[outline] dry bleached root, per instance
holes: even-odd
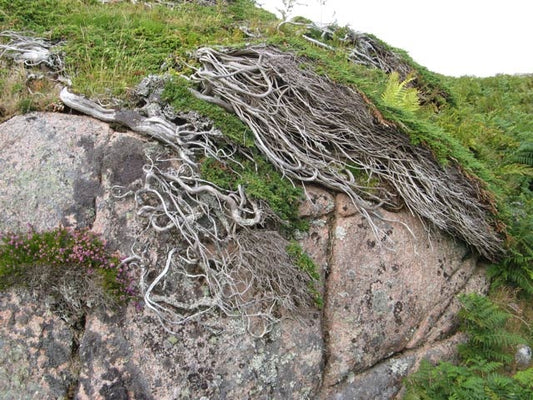
[[[204,87],[202,98],[231,109],[252,129],[257,146],[276,168],[291,179],[306,182],[316,182],[329,188],[346,193],[360,212],[364,215],[379,238],[382,234],[373,222],[378,206],[390,203],[395,194],[399,194],[413,213],[430,221],[440,228],[463,239],[490,260],[501,256],[501,239],[491,223],[492,207],[475,180],[469,178],[453,163],[447,167],[440,166],[427,148],[412,145],[406,135],[376,121],[361,95],[346,87],[340,86],[301,67],[302,63],[295,57],[271,47],[254,47],[245,49],[222,51],[204,47],[197,51],[197,57],[202,66],[190,78]],[[376,178],[393,188],[393,193],[376,195],[376,189],[356,176]]]
[[[21,33],[9,31],[4,31],[0,33],[0,37],[9,39],[8,43],[4,44],[0,44],[0,57],[6,56],[12,58],[14,61],[23,63],[29,67],[37,66],[42,64],[54,71],[59,72],[64,71],[64,66],[63,62],[58,54],[51,51],[54,46],[48,40],[22,35]]]
[[[350,30],[340,40],[344,42],[349,49],[347,58],[354,63],[376,68],[381,70],[388,74],[394,72],[398,73],[402,80],[406,79],[413,70],[409,64],[402,60],[401,56],[388,49],[377,40],[367,34]],[[318,46],[334,51],[338,49],[326,43],[325,39],[332,38],[337,27],[334,25],[311,23],[303,23],[284,20],[278,26],[278,31],[285,24],[305,27],[309,32],[313,31],[317,31],[321,33],[320,40],[313,38],[306,34],[301,34],[304,39]]]
[[[349,59],[355,63],[377,68],[387,73],[398,72],[403,81],[413,70],[407,63],[403,61],[399,55],[387,49],[375,39],[363,33],[351,33],[347,38],[353,46],[349,55]]]
[[[232,154],[217,149],[215,141],[222,133],[199,122],[188,122],[178,126],[159,117],[145,118],[136,112],[106,109],[89,100],[73,94],[66,89],[61,92],[61,99],[67,106],[107,122],[118,122],[137,132],[153,137],[166,145],[174,155],[175,159],[153,160],[144,167],[145,176],[144,187],[134,192],[139,214],[148,222],[149,230],[168,242],[169,250],[162,266],[152,265],[142,253],[134,255],[143,267],[141,286],[146,306],[155,312],[165,328],[170,331],[190,320],[196,320],[215,311],[230,316],[240,316],[246,321],[249,332],[261,336],[269,332],[280,317],[280,309],[294,314],[313,301],[308,291],[309,275],[296,267],[286,252],[287,241],[276,232],[257,229],[269,214],[269,210],[249,199],[241,186],[235,191],[224,190],[200,178],[196,161],[198,155],[224,160],[230,159]]]
[[[202,67],[190,78],[203,86],[203,93],[192,91],[199,97],[233,111],[252,129],[257,146],[279,171],[294,181],[316,183],[347,194],[380,239],[385,236],[373,221],[380,217],[378,208],[382,205],[393,205],[393,199],[399,194],[412,212],[467,242],[488,258],[497,258],[501,252],[501,241],[490,222],[491,207],[475,180],[467,178],[457,165],[441,167],[428,149],[412,145],[407,136],[376,120],[361,95],[302,68],[295,57],[269,47],[257,47],[225,52],[203,47],[197,54]],[[166,144],[173,154],[174,160],[154,160],[146,166],[144,187],[135,193],[140,215],[148,221],[150,229],[168,240],[169,250],[165,261],[159,269],[146,262],[141,285],[147,307],[153,310],[169,331],[184,323],[215,311],[231,316],[240,315],[247,321],[249,331],[261,336],[268,332],[279,318],[280,308],[293,312],[312,301],[308,292],[309,276],[296,268],[285,250],[287,241],[274,232],[257,229],[264,221],[267,210],[247,197],[243,189],[227,191],[201,179],[196,160],[199,155],[223,161],[232,158],[232,152],[222,152],[216,145],[222,133],[193,119],[179,126],[160,117],[145,118],[135,111],[109,110],[64,89],[60,98],[70,107],[108,122],[117,122]],[[373,179],[387,184],[377,191]]]
[[[16,62],[24,64],[25,67],[36,67],[43,66],[53,75],[54,79],[61,82],[67,86],[71,84],[70,80],[65,76],[65,66],[61,55],[56,48],[59,44],[54,44],[46,39],[29,36],[23,34],[19,32],[9,31],[0,32],[0,58],[5,57],[9,58]],[[1,43],[7,39],[7,43]]]

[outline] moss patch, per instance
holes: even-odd
[[[321,278],[317,266],[311,258],[306,254],[302,248],[296,241],[292,241],[286,248],[287,254],[290,256],[297,267],[308,274],[311,279],[309,285],[309,289],[313,297],[313,299],[317,307],[321,309],[324,305],[324,300],[320,293],[317,286],[320,282]]]

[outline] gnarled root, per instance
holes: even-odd
[[[486,199],[478,183],[464,175],[458,166],[453,163],[446,167],[439,165],[429,149],[411,144],[408,136],[375,120],[361,95],[346,87],[338,85],[301,67],[301,62],[295,57],[271,47],[253,47],[245,49],[222,51],[204,47],[197,51],[197,57],[202,66],[191,76],[192,80],[209,88],[210,97],[230,104],[239,118],[248,124],[254,134],[256,145],[277,169],[292,179],[300,181],[312,181],[347,194],[355,206],[366,218],[377,236],[382,236],[372,219],[379,216],[375,211],[377,206],[390,203],[394,193],[388,194],[384,186],[379,196],[370,182],[374,177],[384,181],[398,193],[412,212],[442,229],[465,240],[487,258],[496,259],[502,254],[501,239],[491,224],[492,206]],[[366,181],[354,175],[369,177]]]

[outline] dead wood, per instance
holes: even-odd
[[[202,66],[191,76],[192,80],[209,89],[209,94],[203,94],[202,99],[230,104],[235,112],[253,131],[256,145],[277,169],[293,180],[305,182],[311,181],[347,194],[360,212],[364,215],[378,237],[383,236],[372,221],[379,217],[378,206],[389,205],[395,194],[399,194],[412,212],[455,236],[460,237],[486,257],[493,260],[502,254],[502,240],[494,229],[490,204],[485,199],[477,184],[463,174],[458,166],[452,162],[446,167],[440,166],[429,149],[411,144],[408,136],[399,131],[376,122],[361,95],[347,87],[338,85],[302,67],[302,60],[271,47],[251,47],[245,49],[220,51],[208,47],[197,50],[197,57]],[[387,195],[384,187],[377,196],[372,177],[388,183],[397,192]]]

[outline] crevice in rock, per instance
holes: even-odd
[[[433,329],[447,312],[451,306],[457,295],[464,291],[467,286],[480,267],[478,266],[476,261],[476,266],[473,267],[469,277],[459,286],[456,289],[453,296],[449,296],[446,303],[436,317],[433,323],[429,329],[424,333],[424,337],[426,337],[431,333]],[[436,336],[435,340],[430,342],[426,342],[423,340],[414,343],[408,342],[405,348],[407,350],[418,349],[429,343],[437,343],[441,341],[447,340],[456,334],[457,334],[457,326],[446,332],[442,332]],[[453,273],[450,279],[459,271],[462,269],[458,268]]]
[[[363,369],[357,370],[354,365],[349,372],[338,381],[326,388],[329,389],[341,386],[345,384],[352,374],[356,377],[368,373],[372,370],[386,364],[395,359],[402,359],[416,355],[419,351],[436,347],[445,343],[450,340],[455,336],[460,334],[456,328],[440,339],[429,342],[423,342],[413,347],[409,348],[405,347],[399,351],[390,353],[388,356],[380,359],[374,363]],[[409,374],[413,372],[413,368],[416,364],[416,360],[413,364],[408,367]],[[401,391],[399,387],[398,392]]]
[[[453,353],[447,352],[446,347],[451,346],[455,347],[467,337],[460,333],[456,333],[444,339],[420,346],[415,349],[405,349],[399,352],[392,354],[369,367],[355,374],[351,373],[335,384],[330,386],[326,396],[322,398],[330,398],[333,394],[353,392],[349,388],[356,389],[355,386],[363,380],[368,379],[372,380],[372,373],[378,376],[389,375],[395,375],[394,382],[387,390],[394,390],[394,393],[389,392],[389,398],[396,398],[402,393],[403,387],[402,381],[406,377],[416,371],[421,360],[425,358],[434,363],[436,360],[449,359],[454,356]],[[431,355],[432,349],[436,350],[436,354]],[[347,383],[349,376],[353,381]],[[353,398],[361,399],[366,397],[350,397]]]
[[[324,273],[324,278],[323,307],[321,317],[321,325],[323,342],[322,371],[319,388],[317,389],[318,398],[323,391],[325,377],[328,369],[329,355],[329,337],[330,333],[328,327],[328,316],[327,314],[329,298],[328,287],[329,269],[333,262],[333,254],[335,235],[335,228],[337,221],[337,206],[335,203],[335,207],[328,217],[328,235],[327,258],[327,264]]]
[[[69,324],[69,326],[72,332],[72,339],[70,351],[71,351],[70,360],[70,368],[69,368],[72,378],[67,387],[65,399],[68,400],[74,400],[78,391],[81,366],[82,368],[79,350],[82,339],[85,332],[86,324],[86,315],[82,314],[78,320],[73,323]]]

